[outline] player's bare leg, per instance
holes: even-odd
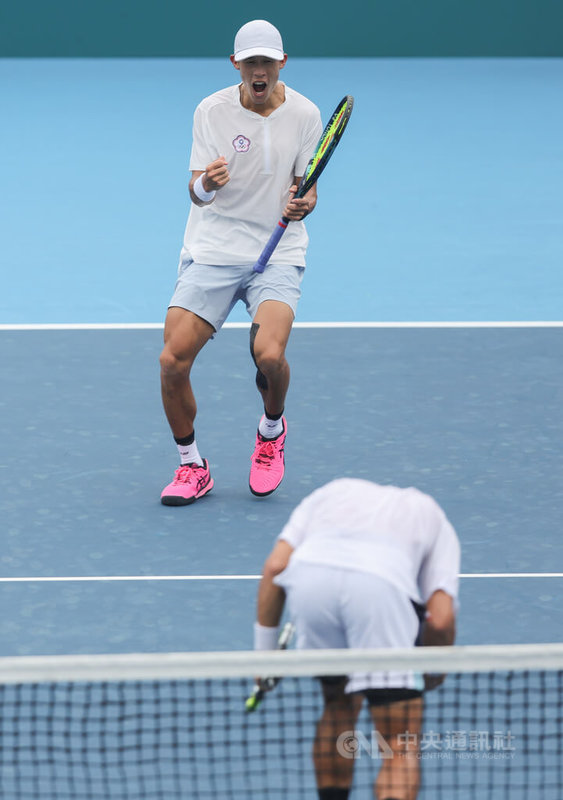
[[[261,303],[251,326],[250,341],[250,350],[257,368],[256,383],[263,400],[265,413],[260,422],[254,450],[251,459],[251,467],[249,484],[251,492],[259,497],[271,494],[280,484],[284,474],[284,449],[287,426],[283,413],[290,377],[290,368],[285,356],[285,352],[294,318],[292,309],[283,302],[270,300]]]
[[[194,428],[197,406],[190,379],[190,372],[197,355],[215,331],[211,325],[193,313],[178,307],[172,307],[167,314],[164,333],[164,347],[160,356],[161,374],[161,390],[164,409],[181,457],[181,464],[173,480],[161,493],[161,502],[166,505],[187,505],[207,493],[213,486],[207,462],[200,457],[195,440]]]
[[[313,748],[313,759],[319,797],[344,794],[350,790],[353,780],[355,747],[354,730],[361,707],[363,698],[357,694],[346,694],[344,690],[347,680],[336,683],[323,683],[324,707],[322,717],[318,720]]]
[[[214,332],[213,327],[195,314],[178,307],[172,307],[167,313],[164,331],[164,347],[160,356],[161,376],[161,390],[164,409],[174,437],[188,436],[193,430],[197,407],[190,380],[190,372],[197,355]]]
[[[294,317],[292,309],[283,302],[268,300],[260,305],[253,321],[251,333],[251,351],[258,370],[262,377],[257,374],[257,385],[263,399],[265,409],[268,414],[277,415],[283,412],[290,379],[290,367],[284,355],[292,326]]]
[[[416,800],[420,783],[419,742],[423,711],[423,702],[422,697],[381,706],[371,706],[370,710],[376,729],[392,752],[392,757],[382,758],[382,765],[376,780],[376,799],[381,800],[392,797],[398,800]]]

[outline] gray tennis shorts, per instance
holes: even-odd
[[[268,265],[262,274],[253,272],[252,265],[226,266],[198,264],[191,260],[185,260],[180,263],[177,282],[169,307],[181,307],[196,314],[211,324],[216,331],[220,329],[234,306],[240,300],[245,303],[248,314],[253,319],[261,303],[267,300],[281,301],[290,306],[295,316],[298,301],[301,294],[301,283],[304,271],[303,267],[287,265]]]

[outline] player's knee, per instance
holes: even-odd
[[[255,354],[255,362],[258,370],[265,376],[274,375],[281,371],[285,363],[284,353],[274,346],[270,346]]]
[[[250,351],[253,361],[257,368],[256,379],[256,384],[259,389],[264,391],[268,389],[268,377],[274,377],[285,367],[285,357],[284,350],[274,341],[263,341],[259,338],[257,343],[256,337],[260,326],[254,322],[251,327],[250,340]]]
[[[259,389],[264,390],[268,390],[268,378],[273,379],[282,372],[286,360],[278,354],[272,352],[256,356],[254,360],[257,367],[256,380],[256,384]]]
[[[250,334],[250,352],[253,360],[258,370],[265,375],[271,374],[282,367],[285,361],[285,356],[284,349],[278,342],[262,333],[259,337],[258,334],[260,325],[252,322]]]
[[[160,355],[159,360],[161,370],[163,374],[171,374],[176,370],[178,365],[178,361],[174,354],[168,347],[164,347]]]
[[[170,377],[181,376],[186,375],[191,370],[192,360],[186,357],[178,355],[172,348],[165,346],[161,353],[159,361],[162,375]]]
[[[268,387],[268,379],[267,375],[271,375],[275,374],[273,367],[273,362],[261,354],[257,354],[253,351],[253,360],[257,367],[256,378],[256,384],[259,390],[267,391]]]

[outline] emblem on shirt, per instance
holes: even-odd
[[[234,148],[236,152],[240,152],[243,153],[248,151],[251,143],[249,139],[243,135],[237,135],[234,139],[232,143]]]

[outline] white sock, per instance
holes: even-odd
[[[200,466],[204,465],[198,449],[195,439],[192,444],[186,445],[177,444],[178,451],[180,455],[180,459],[181,465],[193,464],[194,463]]]
[[[264,415],[259,422],[258,430],[261,436],[267,439],[273,439],[280,435],[283,431],[283,421],[281,416],[278,420],[273,420]]]

